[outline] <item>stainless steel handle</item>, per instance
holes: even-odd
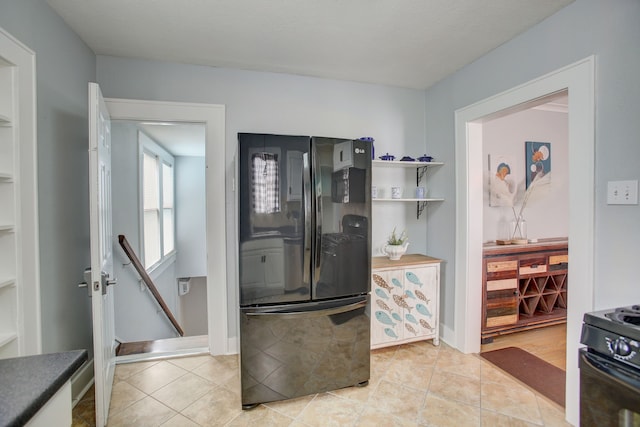
[[[311,235],[312,231],[311,218],[312,205],[311,188],[311,176],[309,158],[309,153],[305,152],[303,155],[303,198],[304,220],[303,243],[303,252],[304,264],[303,283],[308,287],[310,283],[311,271],[310,265],[311,253]]]
[[[318,164],[317,157],[317,150],[314,143],[311,147],[312,153],[311,157],[314,174],[315,200],[315,236],[316,234],[315,244],[314,281],[318,282],[320,278],[320,266],[321,258],[322,236],[322,195],[323,191],[322,186],[321,171]]]
[[[249,312],[245,315],[252,317],[265,317],[283,319],[287,319],[303,317],[308,318],[321,317],[343,313],[356,310],[367,306],[367,300],[365,300],[343,306],[335,307],[325,309],[306,311],[293,311],[289,310],[283,311],[259,312]]]
[[[92,282],[91,277],[91,267],[86,267],[83,274],[84,278],[84,281],[78,284],[78,287],[83,288],[87,288],[89,296],[92,297],[92,289],[98,290],[99,286],[102,285],[102,294],[105,295],[107,286],[113,285],[117,284],[117,278],[110,279],[109,274],[105,272],[101,272],[101,282],[94,282],[92,288],[87,285]]]
[[[91,269],[92,268],[88,267],[84,269],[83,275],[84,281],[78,284],[79,289],[80,288],[86,288],[88,293],[88,296],[91,297],[92,295],[92,290],[90,286],[87,284],[91,283]]]
[[[110,285],[114,285],[117,283],[117,279],[115,278],[110,279],[110,274],[106,272],[102,271],[104,272],[101,272],[101,287],[102,295],[106,295],[107,293],[107,287]],[[94,287],[97,289],[98,282],[94,282]]]

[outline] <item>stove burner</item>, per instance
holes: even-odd
[[[628,324],[636,326],[640,325],[640,305],[634,305],[630,307],[616,308],[614,312],[606,313],[605,316],[616,322],[623,324]]]

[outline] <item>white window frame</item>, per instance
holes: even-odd
[[[175,194],[175,158],[157,143],[152,138],[142,131],[138,129],[139,157],[139,212],[140,248],[141,260],[147,272],[160,272],[171,263],[175,261],[176,251],[175,231],[176,217]],[[159,201],[159,230],[160,252],[160,259],[150,266],[146,266],[145,255],[144,209],[144,154],[146,153],[158,159]],[[173,210],[173,237],[174,235],[173,250],[164,255],[164,246],[163,195],[163,165],[171,166],[173,173],[173,181],[171,184],[173,188],[174,199]]]

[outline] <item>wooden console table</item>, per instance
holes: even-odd
[[[483,296],[482,343],[492,342],[494,336],[566,322],[568,271],[568,240],[564,239],[543,239],[538,242],[521,245],[505,245],[485,244],[483,250]]]

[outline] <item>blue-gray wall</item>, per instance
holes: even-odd
[[[78,287],[84,268],[89,266],[88,143],[88,82],[96,79],[95,55],[43,0],[2,0],[0,4],[0,26],[36,53],[38,182],[40,261],[40,281],[42,316],[42,348],[45,353],[87,348],[92,354],[91,307],[87,291]]]
[[[392,152],[400,157],[408,153],[414,157],[424,154],[424,91],[289,75],[227,69],[105,56],[97,56],[98,81],[105,97],[221,104],[226,106],[226,145],[213,148],[226,158],[226,212],[227,230],[215,230],[217,238],[225,236],[227,240],[228,331],[231,337],[236,336],[237,322],[236,278],[235,195],[231,189],[238,132],[260,132],[356,138],[362,136],[374,136],[376,153]],[[415,204],[398,204],[391,207],[375,203],[373,210],[373,245],[375,249],[381,246],[395,224],[400,230],[407,227],[411,240],[410,252],[424,253],[427,246],[425,237],[426,220],[415,220]],[[414,174],[406,178],[410,182],[416,178]]]
[[[376,136],[376,152],[416,153],[425,151],[447,164],[430,177],[430,186],[447,200],[430,210],[425,233],[416,228],[413,235],[429,237],[413,248],[444,259],[443,324],[453,329],[453,311],[455,218],[454,111],[589,56],[596,55],[596,81],[595,260],[595,308],[623,305],[640,298],[635,265],[640,254],[639,206],[606,206],[606,181],[638,178],[637,160],[640,156],[638,112],[640,55],[637,43],[640,38],[640,3],[636,0],[579,0],[424,92],[310,78],[98,56],[96,69],[93,54],[41,0],[16,0],[0,2],[0,25],[37,52],[39,182],[41,265],[44,351],[90,347],[90,306],[85,294],[74,287],[89,259],[86,143],[87,133],[87,84],[96,74],[106,96],[112,97],[226,104],[227,111],[226,162],[230,178],[237,131],[328,134],[338,136]],[[227,197],[227,218],[233,218],[233,197]],[[235,260],[229,258],[230,283],[234,283]],[[232,254],[235,248],[231,243],[228,249]]]
[[[443,323],[453,328],[455,231],[454,111],[575,62],[594,54],[596,63],[595,196],[595,309],[627,305],[640,299],[636,265],[640,254],[640,206],[606,206],[606,185],[609,180],[640,179],[637,163],[640,158],[640,126],[638,101],[640,97],[638,78],[640,70],[640,24],[640,2],[636,0],[578,0],[539,24],[442,81],[426,91],[426,141],[436,155],[453,166],[441,170],[442,174],[435,176],[437,186],[444,189],[444,197],[450,201],[431,217],[428,225],[429,253],[448,260],[445,272]],[[571,292],[579,292],[580,283],[571,283]]]

